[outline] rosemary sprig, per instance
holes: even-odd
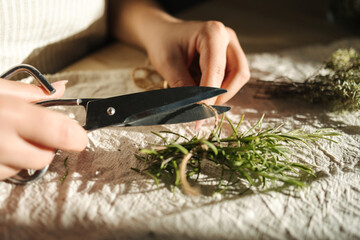
[[[221,171],[221,176],[217,178],[217,192],[222,192],[229,187],[234,187],[239,182],[247,181],[249,185],[262,189],[277,188],[288,186],[302,187],[307,185],[306,181],[310,176],[315,177],[314,172],[315,166],[292,161],[292,147],[300,147],[322,139],[334,142],[331,138],[340,134],[328,129],[324,129],[309,133],[302,130],[295,130],[288,132],[281,132],[281,125],[277,127],[262,129],[263,117],[252,127],[245,131],[239,131],[243,118],[236,125],[226,118],[233,131],[228,137],[220,137],[225,115],[224,115],[217,129],[207,138],[202,138],[195,136],[189,139],[176,133],[169,132],[177,137],[177,141],[172,141],[159,134],[164,141],[164,146],[155,146],[150,149],[140,149],[141,155],[137,155],[137,158],[143,160],[146,164],[146,168],[141,170],[133,169],[137,171],[151,176],[157,183],[164,177],[170,177],[175,188],[182,186],[185,192],[191,192],[186,179],[181,178],[181,175],[185,173],[187,178],[191,178],[197,181],[203,170],[203,164],[212,163]],[[186,166],[185,170],[180,168],[186,159]]]

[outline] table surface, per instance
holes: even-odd
[[[334,41],[345,38],[357,37],[360,35],[354,31],[332,23],[328,19],[328,1],[324,0],[311,1],[309,0],[296,0],[290,1],[278,0],[268,1],[264,0],[250,1],[224,0],[226,1],[215,0],[199,4],[180,12],[175,16],[187,20],[219,20],[236,31],[244,51],[248,54],[262,52],[273,52],[285,49],[294,48],[310,45],[319,44],[327,44]],[[146,61],[146,54],[135,48],[120,42],[112,42],[93,52],[62,70],[61,72],[74,71],[99,70],[105,70],[143,66]]]
[[[342,134],[338,144],[323,141],[294,151],[297,159],[316,166],[318,179],[310,181],[312,186],[296,195],[272,191],[261,194],[250,191],[240,196],[212,196],[210,184],[217,175],[211,165],[207,165],[201,186],[205,193],[198,199],[175,193],[165,184],[161,183],[158,189],[150,179],[144,178],[129,168],[141,166],[134,155],[140,149],[161,141],[150,132],[171,131],[187,136],[194,136],[194,124],[179,124],[121,129],[115,127],[89,132],[89,147],[81,153],[65,152],[59,153],[41,182],[22,186],[16,186],[0,181],[0,239],[7,239],[144,239],[359,239],[360,199],[360,148],[360,116],[358,112],[338,115],[330,114],[319,108],[295,99],[265,99],[253,97],[258,90],[247,85],[229,103],[232,108],[227,116],[234,122],[238,122],[243,114],[247,116],[241,127],[249,129],[265,112],[264,128],[286,123],[286,129],[296,129],[303,125],[309,132],[322,128],[332,128]],[[344,38],[355,37],[353,33],[328,22],[325,17],[327,1],[286,0],[258,1],[214,0],[196,6],[177,15],[182,18],[199,20],[210,19],[220,20],[236,31],[253,69],[260,68],[258,73],[281,74],[291,73],[301,77],[305,74],[316,70],[311,61],[299,61],[330,53],[333,48],[318,46],[303,49],[299,47],[317,44],[327,44]],[[51,82],[63,79],[69,80],[64,98],[81,97],[99,97],[119,95],[137,90],[133,82],[128,80],[131,67],[145,65],[146,55],[139,50],[115,41],[92,53],[64,69],[62,74],[48,76]],[[213,124],[210,119],[200,131],[199,135],[204,136]],[[290,48],[298,50],[292,51],[283,51],[279,54],[253,54],[264,52],[275,52]],[[58,184],[65,172],[68,174],[65,180]],[[356,39],[356,47],[360,49],[360,41]],[[117,85],[122,88],[108,87]],[[88,71],[76,73],[70,71]]]

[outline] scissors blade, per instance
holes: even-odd
[[[151,115],[147,117],[141,118],[132,122],[125,123],[125,126],[147,126],[163,124],[173,124],[189,122],[196,121],[212,117],[214,116],[214,113],[207,107],[201,104],[193,104],[188,106],[174,110],[169,111]],[[232,108],[225,106],[211,106],[216,110],[219,115],[230,110]]]
[[[88,101],[86,108],[86,123],[84,128],[89,130],[114,125],[126,125],[144,118],[154,115],[188,106],[200,101],[206,99],[225,93],[227,91],[219,88],[203,87],[181,87],[179,88],[174,88],[157,90],[137,93],[102,99],[97,99],[93,101]]]

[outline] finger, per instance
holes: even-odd
[[[6,165],[0,164],[0,180],[4,180],[17,174],[21,169],[12,167]]]
[[[189,72],[184,59],[184,56],[182,55],[180,50],[176,50],[178,51],[173,51],[173,53],[172,54],[162,58],[164,60],[157,62],[153,63],[156,69],[163,78],[169,83],[170,87],[171,87],[194,86],[195,84]]]
[[[221,87],[228,91],[227,93],[218,97],[215,104],[222,104],[226,102],[234,96],[246,83],[250,78],[250,73],[247,59],[245,54],[241,47],[236,35],[234,31],[228,28],[230,38],[230,42],[227,51],[227,60],[226,75]]]
[[[4,119],[8,119],[9,122],[21,137],[31,142],[47,148],[53,148],[71,151],[80,151],[85,148],[88,141],[86,131],[77,123],[68,117],[60,113],[35,105],[27,103],[16,97],[8,97],[0,96],[0,100],[1,104],[0,109],[0,118],[2,115]]]
[[[65,80],[52,83],[52,85],[56,90],[55,94],[50,95],[46,93],[42,87],[36,85],[23,83],[23,82],[12,81],[10,80],[0,79],[0,94],[14,96],[19,97],[29,102],[39,101],[48,99],[59,98],[64,94],[65,90],[65,86],[68,81]]]
[[[51,163],[54,156],[54,149],[46,149],[32,144],[21,138],[15,134],[7,134],[7,140],[1,144],[1,151],[0,162],[6,166],[4,171],[13,172],[17,169],[40,169]],[[10,169],[13,168],[13,170]]]
[[[197,50],[200,55],[200,67],[202,74],[200,82],[200,86],[220,87],[224,77],[226,65],[226,54],[229,41],[228,35],[225,27],[222,23],[214,21],[209,21],[205,26],[203,32],[198,39]],[[209,104],[213,104],[215,102],[215,98],[205,101]]]
[[[36,106],[32,106],[25,111],[24,114],[33,114],[34,117],[30,118],[26,124],[18,122],[18,128],[22,137],[30,141],[46,147],[72,151],[81,151],[86,147],[88,139],[86,132],[80,125],[66,116],[56,112]]]

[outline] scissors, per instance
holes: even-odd
[[[112,126],[126,127],[129,126],[146,126],[168,124],[173,124],[189,122],[205,119],[214,116],[214,112],[203,104],[199,104],[200,101],[223,94],[228,91],[220,88],[206,87],[179,87],[177,88],[172,88],[149,91],[117,96],[108,98],[85,98],[63,99],[57,99],[38,102],[36,104],[46,107],[55,106],[81,106],[85,108],[86,120],[83,129],[90,131],[105,127]],[[54,94],[56,90],[37,69],[30,65],[22,64],[12,68],[0,76],[1,78],[8,79],[21,72],[26,72],[35,78],[47,92],[49,95]],[[14,183],[23,184],[33,181],[42,177],[48,169],[49,165],[25,177],[21,173],[28,170],[24,170],[14,177],[8,178],[7,180]],[[219,115],[230,110],[230,107],[224,106],[211,106],[216,110]]]

